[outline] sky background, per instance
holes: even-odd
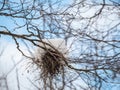
[[[4,50],[4,51],[2,55],[1,57],[0,55],[0,76],[5,75],[12,69],[13,69],[14,65],[18,63],[17,62],[21,61],[19,65],[17,65],[17,67],[11,72],[10,73],[7,78],[8,78],[8,82],[10,83],[9,86],[11,90],[16,90],[16,87],[14,87],[16,84],[16,68],[19,68],[19,78],[21,79],[20,83],[21,82],[22,89],[20,90],[26,90],[26,88],[31,88],[31,90],[34,88],[32,87],[28,87],[31,85],[28,80],[28,79],[25,78],[30,77],[27,73],[26,66],[23,65],[27,63],[26,62],[24,58],[23,58],[21,53],[16,49],[16,46],[14,42],[11,37],[8,37],[1,35],[0,40],[0,51]],[[99,20],[95,23],[99,23],[101,26],[96,27],[103,30],[110,28],[110,27],[107,26],[107,24],[111,23],[111,26],[119,22],[120,21],[120,17],[113,14],[114,15],[109,16],[108,18],[114,19],[117,21],[112,22],[112,20],[110,21],[108,20],[107,22],[106,17],[101,19],[102,18],[98,19]],[[11,31],[12,32],[15,25],[13,19],[12,21],[10,17],[8,17],[0,16],[0,26],[3,25],[3,26],[7,26]],[[81,28],[79,24],[80,23],[79,20],[75,20],[74,22],[73,20],[72,26],[73,24],[73,28],[78,29],[76,28]],[[83,16],[89,16],[93,14],[95,12],[96,8],[94,8],[92,9],[86,13],[83,14]],[[119,90],[120,86],[119,85],[113,88],[111,87],[110,86],[106,88],[105,86],[103,89],[104,90]],[[20,44],[22,45],[21,47],[23,51],[27,54],[29,54],[26,47],[23,46],[25,45]],[[24,21],[19,19],[18,21],[17,19],[17,23],[20,25],[24,25],[25,22]],[[69,48],[72,42],[75,41],[74,38],[71,38],[68,43],[68,48]],[[22,30],[25,28],[22,28],[18,30],[17,29],[16,33],[24,33],[26,32]],[[105,23],[107,27],[101,28],[102,24],[103,26]],[[0,31],[6,30],[4,28],[0,28]],[[71,49],[72,52],[72,48],[73,50],[75,46],[73,44],[73,46]],[[120,0],[115,0],[113,1],[120,2]],[[31,76],[32,78],[35,76]],[[73,13],[74,15],[74,12],[70,12]],[[97,0],[95,1],[100,1],[98,0]],[[67,3],[67,2],[68,1],[64,2]],[[75,10],[75,9],[76,8],[72,9]],[[106,14],[105,14],[103,15],[108,15]],[[76,52],[75,50],[74,52]],[[120,26],[119,27],[120,29]]]

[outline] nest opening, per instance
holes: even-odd
[[[63,62],[62,64],[63,60],[63,59],[60,52],[52,50],[53,49],[47,49],[43,55],[42,54],[41,61],[41,66],[42,76],[46,77],[51,76],[52,76],[52,77],[57,75],[62,72],[63,68]]]

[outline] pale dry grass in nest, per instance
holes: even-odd
[[[60,51],[55,51],[51,49],[47,49],[43,55],[42,55],[40,63],[41,73],[42,78],[53,77],[61,73],[64,67],[63,61],[64,63],[65,57],[64,59],[62,53],[58,52]]]

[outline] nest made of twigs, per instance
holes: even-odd
[[[57,75],[61,73],[63,69],[64,65],[63,63],[65,61],[62,59],[66,59],[64,58],[63,57],[62,53],[58,52],[60,51],[56,51],[51,49],[46,49],[45,53],[42,55],[41,60],[41,67],[42,77],[46,77],[44,78],[51,76],[52,77]]]

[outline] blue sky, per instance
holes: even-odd
[[[1,62],[1,60],[4,60],[1,64],[0,66],[0,70],[3,65],[2,71],[4,72],[8,72],[9,70],[9,66],[10,68],[13,67],[13,62],[11,60],[11,56],[12,58],[14,55],[14,60],[15,58],[16,62],[20,60],[22,57],[21,55],[16,48],[16,44],[15,46],[13,39],[12,41],[12,38],[1,35],[3,36],[0,38],[0,52],[4,47],[5,49],[5,51],[3,56],[1,57],[0,58],[1,59],[0,61]],[[15,25],[15,23],[11,17],[8,17],[0,16],[0,25],[7,26],[7,29],[8,27],[10,31],[13,32],[13,29]],[[120,90],[118,89],[120,86],[112,88],[112,86],[108,85],[108,87],[104,86],[106,87],[103,87],[103,90]],[[22,28],[14,32],[19,34],[26,33],[26,30],[23,30],[26,28]],[[15,19],[19,25],[24,25],[25,21],[21,19]],[[74,21],[73,26],[74,28],[78,28],[79,27],[80,29],[80,25],[78,21]],[[84,45],[83,49],[85,49],[89,46],[87,44],[86,46],[84,42],[83,47]],[[22,48],[25,48],[23,49],[24,51],[24,52],[28,53],[25,47],[23,46]],[[98,22],[99,24],[102,23],[101,17]],[[107,23],[105,19],[106,18],[102,18],[105,24]],[[1,31],[5,30],[5,28],[0,28],[0,32]],[[67,3],[70,1],[68,0],[65,2],[62,3]],[[110,16],[114,19],[115,18],[113,17],[118,18],[116,17],[113,15],[114,16]],[[24,82],[25,77],[23,76],[22,80],[23,79]],[[119,2],[120,2],[120,0],[113,0]],[[91,14],[89,13],[87,14],[85,15],[87,16]],[[73,40],[70,44],[74,41],[77,42],[73,39],[70,40]],[[75,45],[71,50],[75,48],[76,49]],[[78,50],[80,49],[78,45],[78,48],[77,46]],[[119,18],[117,21],[119,22]],[[115,23],[112,22],[114,25],[116,22]],[[97,0],[97,1],[101,2],[98,0]],[[118,35],[120,34],[118,33],[117,33]],[[10,63],[7,62],[9,62],[10,60]],[[14,90],[16,89],[11,89]],[[72,13],[71,11],[70,13]],[[100,26],[99,28],[101,28]],[[108,22],[109,24],[109,21]]]

